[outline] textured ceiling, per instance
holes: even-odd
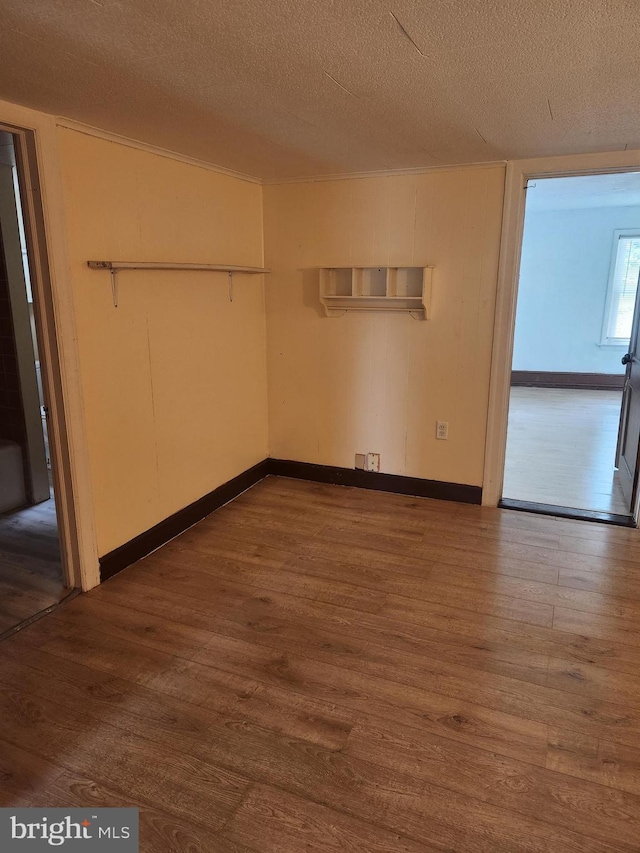
[[[594,175],[540,179],[532,179],[528,184],[526,212],[571,209],[631,206],[640,206],[640,172],[628,172],[617,174],[598,174]]]
[[[105,0],[0,0],[0,97],[263,178],[277,178],[427,166],[640,147],[640,60],[636,58],[640,34],[640,8],[634,0],[387,0]]]

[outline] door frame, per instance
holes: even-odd
[[[14,168],[7,157],[0,167],[0,230],[2,238],[14,330],[14,339],[22,401],[24,428],[23,460],[25,472],[25,492],[30,501],[37,504],[47,500],[50,496],[50,479],[47,461],[36,363],[37,359],[33,344],[31,322],[19,224],[19,201],[15,191]]]
[[[623,151],[509,161],[506,168],[505,189],[496,299],[485,449],[482,504],[488,506],[497,506],[502,496],[507,436],[509,402],[518,287],[522,246],[527,182],[532,179],[640,171],[640,150]]]
[[[70,587],[87,590],[97,585],[100,580],[83,402],[71,273],[67,249],[67,236],[55,117],[0,101],[0,128],[14,135],[34,303],[34,310],[41,361],[42,381],[49,409],[49,437],[57,515],[65,580]]]

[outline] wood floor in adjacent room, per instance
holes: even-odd
[[[613,390],[559,389],[511,387],[503,495],[507,498],[566,507],[629,515],[629,509],[617,479],[614,467],[622,396],[622,391]]]
[[[39,504],[0,515],[0,634],[61,600],[70,591],[65,589],[54,499]]]
[[[0,644],[0,805],[139,806],[143,850],[221,853],[427,853],[438,850],[459,853],[608,853],[640,850],[640,537],[635,530],[274,478],[269,478],[186,533],[89,594],[77,598]]]

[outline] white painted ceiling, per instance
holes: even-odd
[[[628,206],[640,206],[640,172],[635,172],[615,174],[605,174],[539,179],[533,179],[528,182],[527,199],[527,211],[538,211]]]
[[[640,147],[640,6],[632,0],[297,0],[0,0],[0,97],[263,178],[276,178],[427,166]]]

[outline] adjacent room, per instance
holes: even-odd
[[[0,0],[0,437],[0,853],[53,848],[151,853],[637,853],[640,836],[640,350],[637,282],[640,260],[640,79],[635,54],[640,34],[640,9],[630,3],[326,2],[154,0]]]
[[[66,593],[57,525],[45,404],[34,313],[34,305],[13,138],[11,134],[0,132],[0,592],[0,636],[59,601]]]
[[[515,332],[503,498],[510,500],[628,516],[632,511],[619,480],[617,452],[626,369],[622,361],[629,349],[640,268],[640,174],[632,173],[539,179],[528,183]]]

